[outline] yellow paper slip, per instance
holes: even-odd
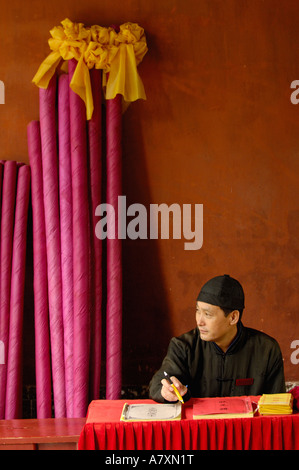
[[[263,394],[258,403],[260,415],[281,414],[292,414],[293,410],[293,397],[291,393],[282,393],[280,394]]]

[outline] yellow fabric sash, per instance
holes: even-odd
[[[122,94],[124,101],[129,103],[138,99],[147,99],[142,81],[137,71],[137,67],[148,50],[144,30],[138,24],[129,22],[121,25],[118,33],[111,27],[106,28],[96,25],[87,28],[81,23],[74,23],[68,19],[61,22],[62,26],[56,26],[50,31],[51,37],[48,42],[51,52],[41,64],[32,81],[39,87],[47,88],[50,81],[61,61],[67,61],[74,58],[78,62],[70,84],[71,89],[85,101],[87,119],[91,119],[93,111],[93,101],[89,71],[93,67],[103,70],[103,85],[106,99],[112,99],[118,94]],[[62,69],[65,69],[66,62],[62,62]]]

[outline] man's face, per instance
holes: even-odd
[[[232,335],[233,327],[235,332],[235,322],[232,323],[232,313],[226,317],[223,310],[220,307],[199,301],[196,304],[196,320],[197,326],[199,330],[201,339],[205,341],[212,341],[220,345],[224,344],[230,341]]]

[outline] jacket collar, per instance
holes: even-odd
[[[215,348],[217,353],[224,355],[230,354],[234,354],[239,348],[243,342],[243,341],[245,337],[245,330],[243,325],[241,321],[240,320],[237,326],[237,333],[236,337],[235,337],[225,353],[221,350],[221,349],[216,343],[212,342],[212,343]]]

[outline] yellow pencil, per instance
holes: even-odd
[[[181,403],[184,403],[184,401],[182,397],[177,389],[173,383],[171,379],[168,374],[164,371],[164,374],[167,379],[170,383],[173,388],[174,391],[178,399]]]

